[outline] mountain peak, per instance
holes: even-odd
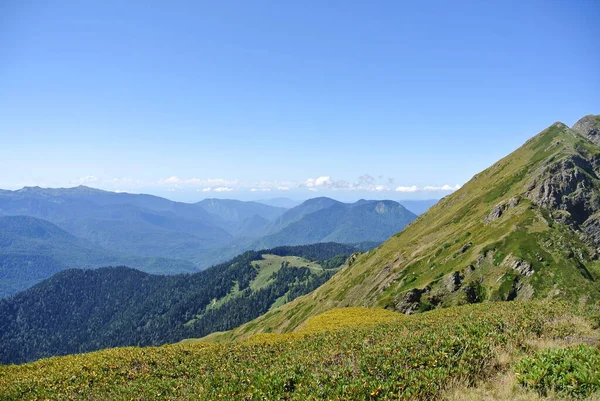
[[[585,116],[579,120],[573,125],[572,129],[589,140],[597,145],[600,145],[600,115],[594,115],[590,114]]]

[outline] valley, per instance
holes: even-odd
[[[376,246],[417,217],[394,201],[361,201],[352,205],[326,198],[310,199],[291,209],[226,199],[208,199],[195,203],[181,203],[150,195],[107,192],[86,187],[59,189],[30,187],[15,191],[0,191],[0,224],[8,225],[1,231],[5,239],[0,244],[0,277],[4,275],[0,287],[0,297],[12,295],[64,269],[125,265],[153,274],[171,274],[195,272],[228,260],[246,251],[263,249],[286,245],[303,245],[322,242],[358,244],[363,248]],[[34,230],[48,232],[42,251]],[[35,227],[28,232],[18,233],[18,224]],[[33,258],[39,258],[35,265],[27,265]],[[73,242],[68,247],[64,241]]]
[[[73,399],[143,397],[189,399],[200,394],[203,399],[261,398],[274,399],[456,399],[462,393],[478,397],[528,399],[592,399],[600,388],[598,371],[600,334],[600,268],[597,255],[596,219],[600,209],[600,180],[598,176],[600,149],[595,142],[600,116],[586,116],[571,128],[557,122],[526,142],[523,146],[479,174],[375,249],[331,243],[281,247],[244,253],[228,262],[191,275],[154,276],[124,267],[65,271],[0,303],[0,338],[3,363],[32,361],[39,358],[109,348],[89,354],[43,359],[29,364],[0,366],[0,395],[5,399],[57,398],[62,393]],[[335,200],[321,199],[303,204],[308,216],[335,207],[319,220],[337,212]],[[303,210],[291,210],[276,218],[272,226],[290,227],[304,220]],[[369,205],[369,201],[341,207],[346,222],[348,210]],[[513,383],[504,389],[493,381]],[[378,202],[379,210],[388,208],[384,202]],[[127,345],[143,347],[112,348]]]
[[[0,1],[0,401],[600,401],[600,18],[600,1],[232,1]]]

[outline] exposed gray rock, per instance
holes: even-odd
[[[476,269],[474,265],[471,264],[469,265],[463,269],[463,275],[466,276],[471,275]]]
[[[575,224],[575,222],[569,212],[562,210],[556,210],[552,212],[552,217],[557,223],[571,226]]]
[[[524,260],[516,260],[510,267],[517,271],[520,275],[528,277],[534,274],[534,272],[535,272],[530,263]]]
[[[516,207],[520,202],[520,197],[516,196],[511,198],[510,198],[507,203],[507,207],[510,208]]]
[[[361,252],[356,252],[352,254],[348,257],[346,263],[348,266],[352,266],[352,265],[361,254]]]
[[[526,195],[537,206],[553,210],[563,210],[568,212],[576,223],[580,224],[596,211],[600,209],[600,199],[594,188],[600,185],[590,162],[580,155],[570,155],[562,159],[545,164],[540,172],[528,187]]]
[[[498,219],[502,216],[504,209],[503,204],[499,204],[494,207],[490,213],[486,216],[485,216],[483,220],[486,224]]]
[[[513,289],[514,293],[514,298],[511,299],[516,300],[529,300],[533,299],[534,293],[534,288],[528,283],[521,282],[519,281]]]
[[[460,248],[459,253],[463,254],[464,253],[473,246],[472,242],[468,242]]]
[[[525,260],[518,258],[513,255],[510,255],[503,260],[503,265],[507,266],[513,269],[518,272],[522,276],[529,277],[535,273],[535,271],[531,265],[531,263]]]
[[[487,224],[499,218],[503,215],[505,211],[518,205],[520,201],[520,197],[512,197],[507,201],[503,201],[496,205],[487,216],[484,217],[483,221]]]
[[[575,123],[572,129],[592,142],[600,146],[600,115],[587,115]]]
[[[442,285],[444,290],[450,293],[457,291],[460,287],[462,283],[463,277],[459,272],[453,272],[443,277],[441,281],[441,285]]]
[[[584,234],[584,240],[593,244],[597,247],[600,247],[600,214],[594,214],[583,223],[581,227]]]
[[[400,312],[406,314],[412,314],[418,312],[422,295],[430,290],[427,286],[424,290],[416,289],[416,288],[399,295],[396,299],[394,303],[395,309]]]

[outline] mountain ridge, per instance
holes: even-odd
[[[575,302],[592,303],[600,300],[600,265],[595,248],[600,244],[598,216],[600,185],[596,171],[600,172],[600,148],[583,135],[561,123],[555,123],[527,141],[519,148],[487,169],[477,174],[460,189],[445,198],[379,247],[359,256],[317,290],[231,332],[209,336],[209,340],[219,341],[246,338],[260,332],[288,332],[299,328],[308,317],[334,308],[354,306],[382,307],[406,313],[412,313],[437,308],[485,301],[542,298],[560,298]]]
[[[69,233],[48,221],[28,216],[0,216],[0,298],[15,294],[60,271],[74,267],[89,269],[126,264],[144,271],[154,273],[172,274],[178,272],[194,272],[199,270],[194,265],[183,260],[158,259],[147,257],[136,257],[109,251],[77,237]]]
[[[193,204],[178,202],[150,195],[109,192],[84,186],[71,188],[53,188],[25,187],[20,190],[0,192],[0,215],[26,215],[47,220],[68,232],[97,246],[120,253],[140,257],[152,257],[158,260],[181,259],[202,269],[231,258],[247,250],[290,244],[306,244],[317,241],[341,241],[355,243],[382,241],[390,232],[379,233],[375,220],[369,222],[369,230],[363,230],[361,236],[348,237],[349,232],[343,233],[344,221],[329,221],[332,226],[330,234],[337,229],[338,236],[305,236],[303,229],[294,234],[295,238],[283,233],[283,240],[260,244],[260,239],[266,235],[274,234],[293,223],[301,220],[313,212],[342,203],[326,197],[311,199],[292,209],[277,208],[259,203],[217,199],[209,199]],[[319,225],[319,221],[304,224],[314,231]],[[402,221],[393,229],[399,231],[404,226]],[[352,231],[351,226],[344,231]],[[415,217],[407,213],[410,219]]]

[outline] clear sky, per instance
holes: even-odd
[[[400,199],[441,197],[523,143],[527,139],[559,119],[570,126],[583,115],[600,113],[600,4],[597,0],[547,1],[212,1],[64,1],[0,0],[0,188],[15,189],[26,185],[71,186],[82,184],[112,190],[152,193],[186,201],[215,196],[245,199],[326,195],[348,200],[362,197]]]

